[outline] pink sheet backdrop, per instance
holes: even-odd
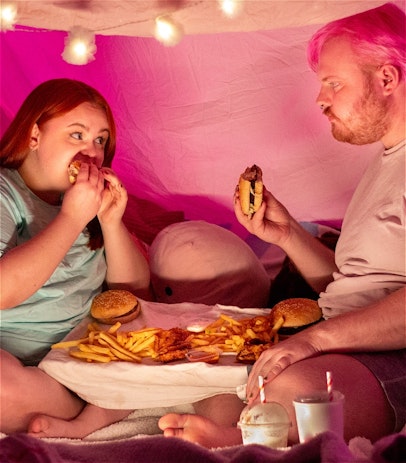
[[[186,36],[177,47],[164,47],[152,38],[145,38],[96,36],[96,60],[85,66],[69,65],[61,59],[66,33],[29,30],[1,33],[1,127],[3,131],[25,97],[32,88],[46,79],[64,77],[80,79],[99,89],[111,104],[118,125],[118,146],[114,166],[129,191],[140,198],[151,200],[170,210],[183,210],[187,219],[204,219],[230,228],[239,234],[245,235],[236,222],[232,208],[232,196],[239,174],[248,165],[256,163],[263,167],[265,184],[289,209],[298,220],[329,220],[341,218],[356,184],[369,159],[380,149],[378,145],[355,147],[333,141],[329,125],[315,104],[318,88],[316,78],[307,66],[305,54],[306,43],[316,27],[308,27],[270,31]]]

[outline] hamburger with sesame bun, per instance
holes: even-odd
[[[290,298],[281,301],[274,305],[272,312],[275,322],[282,317],[284,321],[282,326],[278,332],[282,334],[292,334],[320,321],[322,318],[322,312],[316,301],[308,298]]]
[[[91,307],[91,315],[101,323],[113,325],[117,322],[124,323],[130,322],[138,316],[141,310],[141,306],[136,296],[130,292],[125,290],[107,290],[94,297]]]

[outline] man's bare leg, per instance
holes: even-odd
[[[344,421],[345,425],[345,438],[348,442],[351,437],[362,436],[374,441],[392,432],[394,428],[394,414],[380,385],[369,369],[356,360],[349,356],[334,354],[330,354],[308,359],[292,365],[285,370],[270,383],[265,385],[265,392],[268,401],[274,401],[282,404],[288,412],[292,423],[288,441],[293,444],[298,442],[297,426],[292,401],[297,395],[326,389],[326,370],[333,373],[335,388],[341,391],[345,396]],[[237,442],[238,429],[226,424],[221,425],[212,420],[207,416],[170,414],[161,418],[159,425],[167,436],[173,435],[209,447],[226,446]],[[216,397],[223,412],[227,406],[226,400]],[[210,410],[211,406],[205,404],[206,410]]]

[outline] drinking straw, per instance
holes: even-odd
[[[266,401],[264,387],[264,381],[263,376],[258,376],[259,389],[260,395],[260,399],[261,403],[265,403]]]
[[[327,371],[326,374],[327,385],[327,389],[329,401],[333,401],[333,382],[332,375],[331,371]]]

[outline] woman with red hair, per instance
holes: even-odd
[[[115,152],[116,132],[113,116],[109,105],[100,93],[83,82],[67,79],[54,79],[41,84],[29,94],[0,141],[0,156],[1,168],[0,183],[1,231],[0,235],[1,305],[1,431],[6,433],[30,430],[40,432],[43,425],[37,416],[47,415],[65,420],[71,420],[79,415],[86,404],[36,366],[49,350],[52,344],[59,341],[88,314],[93,297],[105,287],[126,289],[142,297],[148,297],[150,280],[148,263],[123,223],[122,218],[127,202],[127,192],[110,166]],[[73,161],[79,161],[80,167],[73,185],[67,169]],[[108,411],[108,423],[124,417],[128,411]],[[97,421],[103,426],[104,410],[89,405],[87,413],[97,411]]]

